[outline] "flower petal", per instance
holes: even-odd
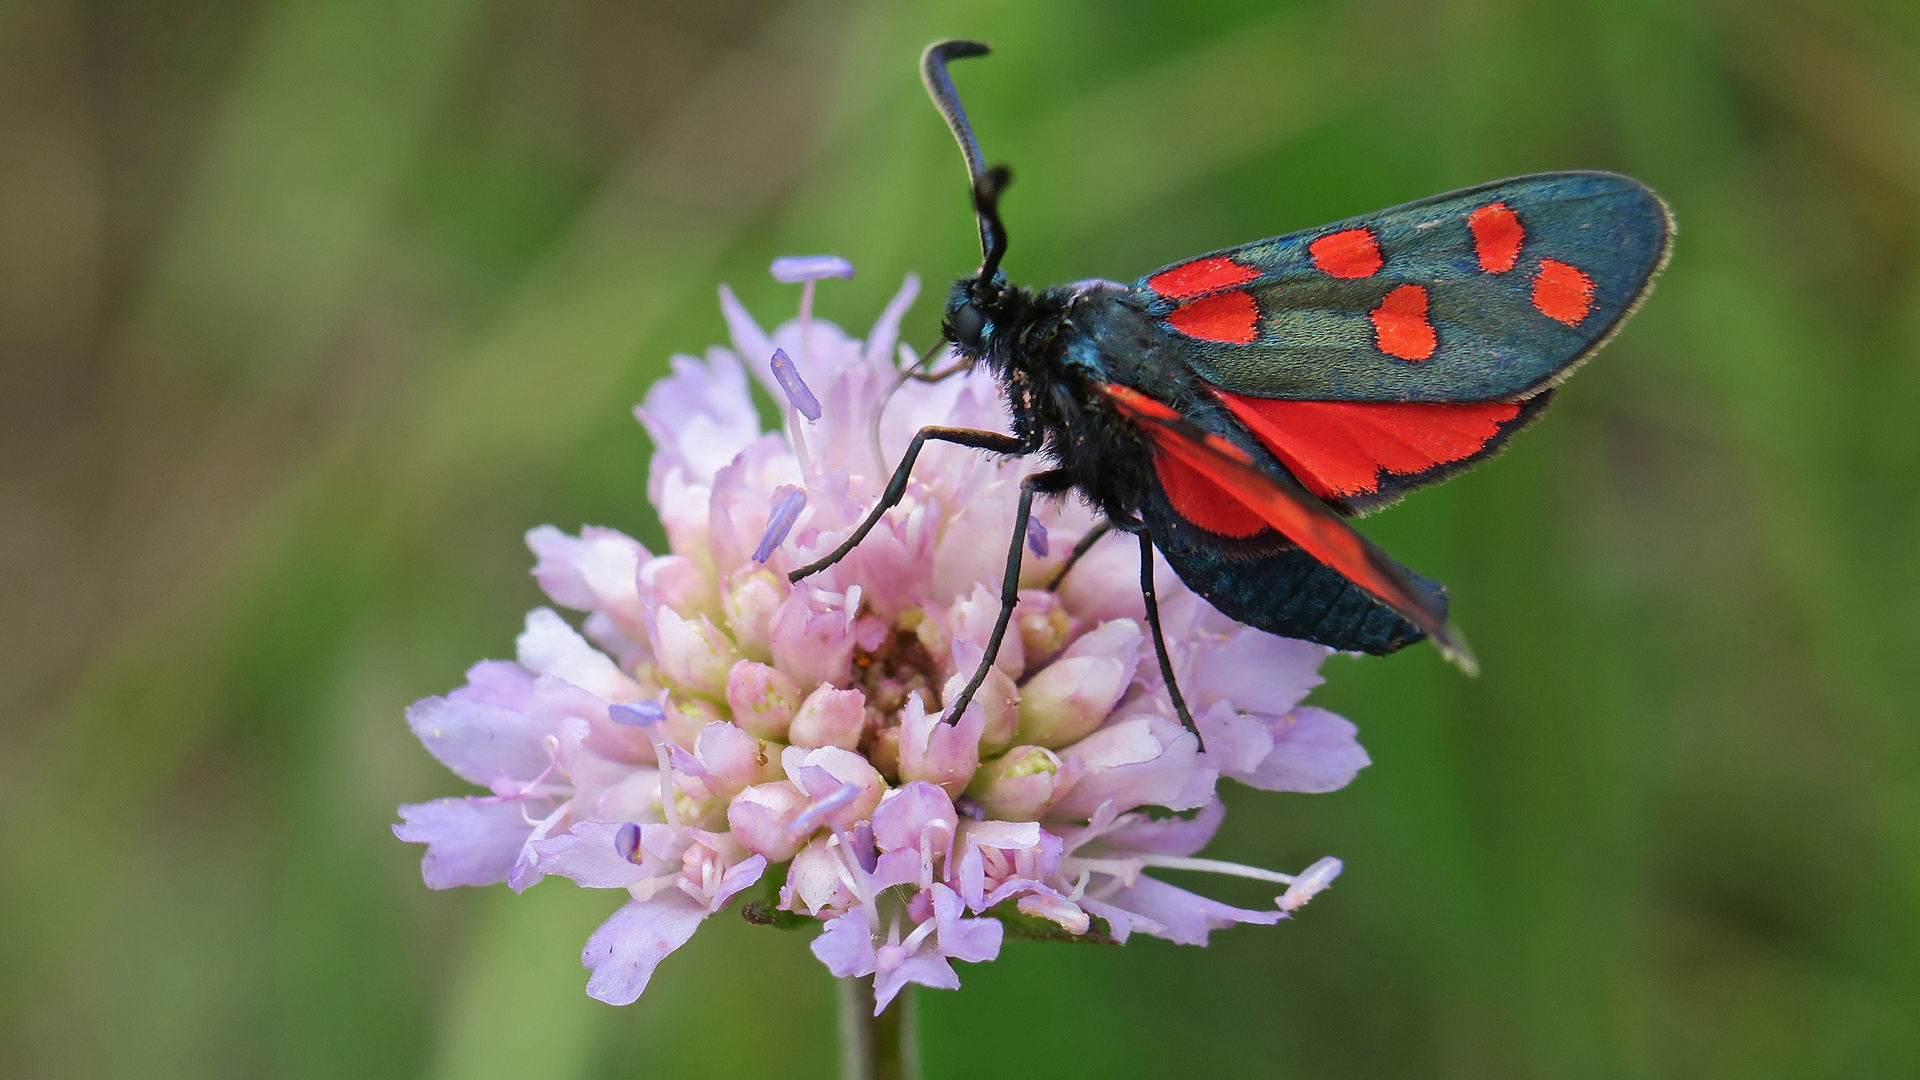
[[[628,1005],[639,998],[661,960],[687,942],[708,913],[704,906],[677,889],[664,889],[646,901],[632,900],[621,907],[590,936],[582,953],[582,964],[593,972],[587,983],[588,995],[613,1005]]]
[[[1205,946],[1211,931],[1239,923],[1274,924],[1287,916],[1279,909],[1260,911],[1235,908],[1143,875],[1132,888],[1121,888],[1105,895],[1098,901],[1085,897],[1081,902],[1086,909],[1115,923],[1115,912],[1131,917],[1133,929],[1182,944]]]
[[[917,954],[890,968],[877,974],[875,982],[875,1016],[880,1015],[904,986],[910,982],[936,989],[958,989],[961,984],[957,974],[945,958],[936,954]]]
[[[1054,807],[1050,816],[1074,820],[1086,819],[1103,803],[1113,801],[1116,810],[1124,811],[1141,805],[1159,805],[1178,810],[1196,808],[1211,800],[1214,766],[1199,757],[1197,739],[1175,722],[1155,714],[1145,714],[1114,722],[1059,753],[1062,758],[1078,756],[1085,765],[1085,773]]]
[[[1285,714],[1325,679],[1319,672],[1323,662],[1334,650],[1322,645],[1273,635],[1238,624],[1223,638],[1191,649],[1187,681],[1196,687],[1198,704],[1227,700],[1236,711]]]
[[[706,361],[683,355],[672,357],[673,375],[654,384],[635,413],[655,442],[656,462],[679,468],[687,480],[698,485],[710,484],[715,473],[760,435],[760,418],[749,393],[739,357],[724,349],[709,350]],[[763,363],[771,350],[756,353]],[[658,506],[660,492],[650,492]]]
[[[533,845],[538,868],[546,874],[566,877],[585,888],[624,888],[649,876],[647,870],[619,853],[615,840],[616,835],[626,824],[621,822],[582,822],[563,835],[537,841]]]
[[[533,827],[526,821],[521,800],[482,797],[442,799],[422,804],[403,805],[398,809],[403,822],[392,827],[395,835],[404,842],[428,844],[428,850],[422,860],[422,874],[428,888],[441,889],[464,885],[478,886],[504,882]]]
[[[870,331],[864,345],[863,358],[867,364],[883,368],[892,368],[891,360],[901,321],[917,297],[922,283],[916,274],[908,273],[902,286],[888,303]]]
[[[965,905],[956,893],[944,885],[936,883],[932,887],[935,917],[937,925],[936,938],[940,951],[952,959],[973,963],[989,961],[997,958],[1002,944],[1005,927],[995,918],[963,918]]]
[[[1245,773],[1226,773],[1235,779],[1262,790],[1319,793],[1335,791],[1351,782],[1359,770],[1370,764],[1370,758],[1357,740],[1357,726],[1344,718],[1323,709],[1303,705],[1286,716],[1262,717],[1275,737],[1272,750],[1253,772]]]
[[[641,687],[619,669],[610,658],[596,650],[555,612],[547,608],[540,608],[527,613],[525,630],[516,640],[520,664],[537,673],[561,679],[609,701],[630,701],[641,697]]]
[[[412,731],[433,756],[458,775],[475,784],[491,787],[504,778],[520,782],[532,780],[548,768],[551,758],[543,741],[553,730],[553,724],[521,712],[462,698],[456,695],[425,698],[410,706],[405,717]]]
[[[1192,818],[1168,817],[1156,820],[1143,814],[1130,814],[1123,817],[1111,828],[1102,833],[1089,847],[1094,852],[1150,853],[1185,857],[1196,854],[1210,842],[1225,818],[1225,804],[1216,798]]]
[[[866,912],[856,910],[827,922],[823,931],[810,945],[810,949],[834,976],[841,978],[869,975],[875,971],[876,956]]]

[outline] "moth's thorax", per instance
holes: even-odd
[[[1132,424],[1116,414],[1098,385],[1115,379],[1114,364],[1100,345],[1101,330],[1117,320],[1130,324],[1135,316],[1109,306],[1124,295],[1124,288],[1103,281],[1033,291],[996,281],[995,288],[982,290],[973,279],[962,279],[951,292],[947,311],[949,335],[961,355],[985,365],[1004,386],[1015,434],[1032,442],[1058,467],[1066,470],[1080,493],[1099,510],[1117,520],[1132,520],[1146,501],[1150,454]],[[962,311],[969,305],[977,312],[979,330],[971,349],[965,339],[975,317]]]

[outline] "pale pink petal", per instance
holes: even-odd
[[[873,974],[876,964],[875,951],[866,914],[862,911],[854,911],[827,922],[823,931],[810,945],[811,950],[835,977],[844,978]]]
[[[902,319],[917,297],[922,284],[917,274],[908,273],[897,293],[888,303],[870,331],[863,348],[863,358],[867,365],[883,369],[892,369],[892,355]]]
[[[1323,661],[1335,651],[1319,644],[1280,637],[1237,624],[1225,637],[1190,650],[1187,680],[1195,687],[1195,700],[1200,705],[1226,700],[1236,711],[1281,714],[1288,712],[1311,690],[1325,681],[1319,672]]]
[[[1136,852],[1189,857],[1203,849],[1213,838],[1225,817],[1225,804],[1215,798],[1191,818],[1174,816],[1155,819],[1143,814],[1129,814],[1087,846],[1089,851],[1123,853]]]
[[[630,900],[602,924],[589,938],[582,954],[583,965],[592,971],[586,991],[593,998],[615,1005],[632,1004],[645,989],[655,969],[664,958],[689,940],[708,913],[704,906],[677,889],[662,889],[646,901]]]
[[[1132,888],[1120,888],[1097,899],[1083,899],[1082,906],[1115,924],[1115,913],[1124,912],[1130,919],[1133,929],[1182,944],[1205,946],[1211,931],[1239,923],[1272,924],[1287,916],[1279,908],[1263,911],[1234,908],[1143,875]]]
[[[1358,742],[1356,726],[1342,717],[1317,707],[1301,706],[1286,716],[1262,717],[1274,736],[1273,748],[1257,768],[1244,774],[1228,773],[1235,779],[1262,790],[1316,793],[1335,791],[1347,785],[1371,760]]]
[[[945,958],[937,954],[916,954],[895,966],[879,972],[875,980],[875,1015],[882,1013],[904,986],[913,983],[936,989],[958,989],[960,985],[959,977]]]
[[[1052,809],[1049,816],[1070,820],[1084,819],[1109,800],[1121,811],[1144,805],[1158,805],[1178,810],[1197,808],[1211,799],[1214,767],[1199,758],[1198,740],[1174,721],[1150,713],[1113,722],[1082,741],[1061,751],[1061,757],[1078,756],[1086,766],[1082,777]]]

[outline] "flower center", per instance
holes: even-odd
[[[897,623],[872,650],[856,649],[853,662],[853,684],[864,693],[866,704],[866,727],[860,748],[891,784],[898,782],[900,715],[909,697],[917,692],[928,712],[937,712],[941,705],[940,692],[943,680],[920,628],[934,629],[918,608],[903,613]]]

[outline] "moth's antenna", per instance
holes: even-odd
[[[997,211],[997,199],[1011,181],[1010,170],[1004,166],[994,166],[976,181],[974,193],[975,204],[983,235],[984,259],[977,278],[984,284],[991,282],[1007,249],[1007,233]]]
[[[978,144],[947,69],[948,63],[953,59],[986,55],[992,50],[985,43],[961,39],[946,39],[929,45],[921,58],[922,79],[930,96],[948,125],[963,153],[979,217],[983,257],[996,271],[1006,245],[1004,229],[1000,228],[996,213],[990,219],[992,200],[1004,182],[994,188],[991,196],[983,196],[982,185],[989,175]],[[990,280],[991,274],[983,265],[983,280]],[[983,200],[989,209],[982,210]]]

